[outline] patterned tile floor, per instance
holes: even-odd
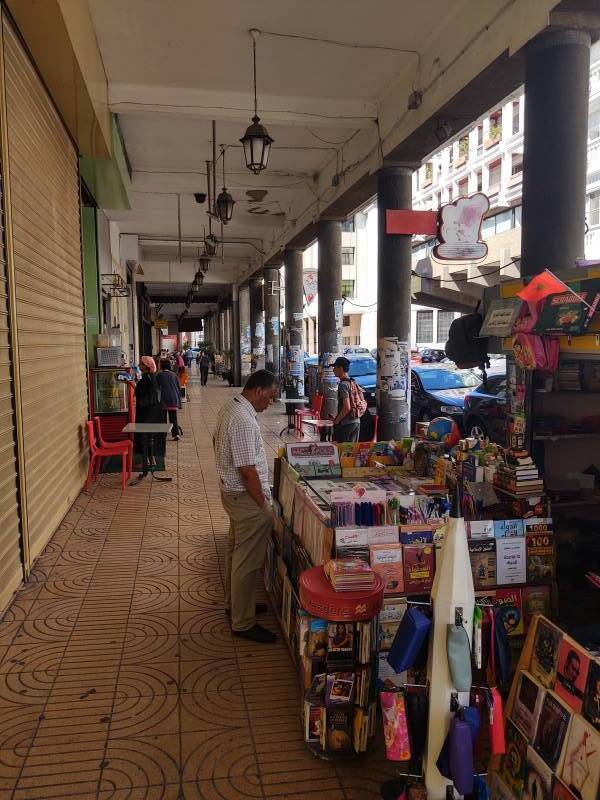
[[[5,800],[193,800],[291,799],[366,800],[379,797],[378,782],[392,771],[377,753],[342,767],[316,759],[303,748],[299,719],[300,699],[295,675],[284,642],[260,647],[233,638],[223,611],[223,575],[228,523],[220,504],[210,441],[218,407],[235,391],[212,379],[202,389],[194,375],[181,419],[185,434],[178,444],[168,443],[167,464],[173,483],[146,482],[121,494],[116,475],[103,476],[91,493],[79,496],[0,623],[0,799]],[[261,417],[266,443],[273,455],[281,441],[277,434],[286,422],[279,405]],[[271,613],[265,623],[275,630],[276,620]]]

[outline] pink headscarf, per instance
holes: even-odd
[[[141,356],[140,362],[145,365],[150,373],[156,373],[157,369],[155,361],[151,356]]]

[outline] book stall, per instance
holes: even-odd
[[[398,773],[435,789],[426,778],[427,771],[449,785],[436,766],[439,751],[427,769],[428,752],[442,749],[445,730],[449,724],[454,692],[448,670],[443,680],[430,674],[433,665],[447,659],[431,658],[432,639],[446,649],[447,612],[453,607],[448,586],[472,587],[472,600],[455,596],[456,608],[460,608],[461,630],[471,639],[472,620],[477,619],[478,641],[486,643],[495,621],[506,631],[506,647],[517,656],[534,613],[552,614],[554,568],[551,520],[534,516],[541,504],[523,505],[524,517],[514,518],[510,497],[486,505],[485,493],[474,491],[479,484],[462,479],[463,465],[470,465],[477,451],[462,440],[450,449],[446,442],[407,439],[397,443],[338,445],[326,442],[290,443],[275,464],[276,519],[265,568],[265,580],[297,667],[302,694],[301,724],[307,746],[320,757],[344,759],[360,755],[383,723],[388,759],[398,763]],[[453,493],[459,480],[464,485],[456,512],[469,517],[464,526],[464,551],[441,586],[442,547],[447,538]],[[323,589],[320,602],[308,599],[302,580],[317,569]],[[482,710],[489,691],[484,652],[473,668],[481,687]],[[356,612],[372,594],[375,579],[380,587],[380,603],[370,608],[368,620]],[[435,582],[443,596],[440,613],[442,637],[435,637]],[[354,602],[354,615],[333,608],[332,596]],[[544,570],[535,571],[542,545],[531,536],[545,533]],[[503,463],[498,447],[486,450],[488,476],[492,460]],[[432,686],[444,687],[433,708],[429,705]],[[428,743],[429,730],[442,735],[442,741]],[[477,769],[486,771],[485,757],[479,757]],[[420,632],[416,639],[408,633],[413,625]]]

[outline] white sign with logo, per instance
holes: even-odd
[[[487,244],[481,240],[481,226],[483,218],[490,206],[488,197],[482,193],[477,193],[469,197],[461,197],[452,203],[442,206],[439,212],[439,243],[433,250],[434,259],[450,261],[473,261],[480,260],[486,257],[488,250]]]

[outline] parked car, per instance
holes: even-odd
[[[467,436],[487,437],[501,445],[505,445],[506,439],[506,371],[488,374],[486,387],[482,384],[472,392],[466,394],[464,402],[464,429]]]
[[[363,354],[351,353],[344,355],[350,363],[349,374],[363,390],[368,405],[375,405],[376,397],[377,362],[368,352]],[[305,367],[314,366],[318,365],[318,357],[314,356],[305,360]]]
[[[466,369],[462,370],[445,367],[413,366],[411,370],[411,415],[413,422],[420,421],[429,421],[439,416],[448,416],[456,422],[460,430],[463,431],[463,413],[464,399],[467,393],[478,387],[481,383],[481,378],[475,371]]]
[[[446,359],[446,354],[444,350],[431,348],[424,348],[421,352],[421,363],[429,363],[440,362]]]

